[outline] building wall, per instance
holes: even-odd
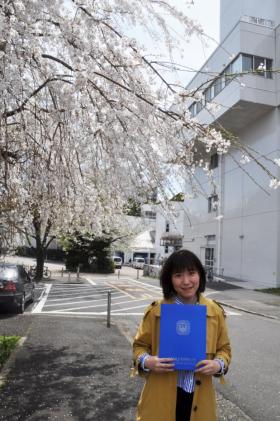
[[[205,262],[205,248],[213,247],[215,256],[214,267],[226,276],[254,282],[256,286],[275,286],[280,284],[280,277],[278,257],[279,251],[280,191],[269,189],[269,178],[263,170],[252,161],[245,164],[240,164],[241,152],[232,149],[229,154],[220,158],[219,167],[214,170],[214,180],[218,187],[217,192],[220,199],[220,210],[208,213],[207,195],[214,193],[202,171],[198,172],[197,177],[206,195],[186,202],[191,218],[192,228],[185,231],[184,247],[191,249]],[[258,151],[260,155],[260,162],[272,170],[275,176],[280,176],[279,170],[267,160],[280,157],[280,112],[278,108],[274,109],[238,133],[240,142]],[[215,235],[215,243],[207,246],[207,237]]]
[[[259,0],[221,0],[220,15],[220,40],[222,41],[227,35],[230,29],[239,21],[241,17],[245,15],[259,18],[268,19],[276,22],[276,24],[279,24],[280,17],[279,12],[279,0],[265,0],[267,1]]]
[[[250,174],[250,178],[229,156],[225,156],[225,170],[223,178],[223,187],[224,191],[222,212],[224,216],[222,222],[223,233],[221,251],[221,264],[225,269],[225,274],[239,279],[248,280],[260,285],[275,286],[280,280],[280,274],[278,266],[279,237],[280,203],[279,190],[273,190],[268,188],[269,178],[253,161],[241,166],[245,171]],[[276,108],[244,129],[239,135],[240,141],[256,150],[263,156],[259,161],[272,170],[275,175],[279,177],[279,170],[269,163],[264,157],[270,159],[279,158],[280,154],[279,143],[279,110]],[[240,154],[235,152],[231,155],[240,161]]]
[[[209,186],[208,182],[202,170],[198,171],[196,175],[204,193],[193,200],[186,200],[185,205],[189,212],[191,220],[191,227],[185,225],[184,234],[184,247],[191,249],[205,262],[205,249],[214,248],[214,266],[219,271],[224,268],[224,276],[251,281],[257,286],[280,286],[280,261],[278,257],[280,252],[280,190],[269,189],[269,176],[253,161],[246,163],[240,163],[242,152],[232,147],[229,154],[220,157],[219,166],[214,172],[214,180],[217,185],[216,192],[220,198],[218,210],[208,213],[208,198],[213,192],[213,186]],[[249,74],[238,77],[224,87],[219,94],[214,97],[213,102],[221,105],[220,109],[210,115],[205,106],[196,116],[199,122],[207,124],[218,123],[237,136],[242,144],[258,152],[258,160],[277,177],[280,177],[279,167],[275,167],[271,161],[276,158],[280,158],[280,76],[276,71],[271,79],[255,74]],[[273,69],[280,69],[280,0],[269,0],[265,2],[261,0],[221,0],[221,12],[220,23],[221,43],[190,83],[188,89],[196,88],[204,82],[204,90],[212,82],[213,76],[221,74],[231,61],[240,53],[261,57],[273,60]],[[265,19],[270,21],[246,21],[246,16]],[[186,182],[186,193],[190,187]]]

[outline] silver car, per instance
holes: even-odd
[[[143,269],[145,263],[145,259],[142,257],[135,257],[132,264],[132,267],[136,269]]]

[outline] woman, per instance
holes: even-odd
[[[231,350],[225,320],[224,311],[218,304],[202,295],[205,289],[206,278],[204,269],[199,259],[191,252],[187,250],[180,250],[169,256],[162,269],[160,277],[160,282],[163,292],[164,299],[149,306],[145,313],[133,343],[133,349],[135,370],[147,378],[137,408],[137,421],[216,421],[216,408],[215,395],[212,383],[212,376],[219,376],[223,382],[223,375],[227,372],[231,357]],[[175,371],[172,358],[158,358],[158,353],[160,318],[160,308],[162,303],[183,305],[192,304],[205,305],[207,309],[207,356],[205,360],[199,362],[195,371],[189,371],[185,370]]]

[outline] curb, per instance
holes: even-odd
[[[26,336],[20,338],[16,346],[10,355],[7,360],[2,367],[0,371],[0,389],[2,388],[6,381],[6,379],[14,363],[16,356],[17,352],[19,351],[20,347],[22,347],[27,338]]]
[[[260,316],[263,317],[275,320],[280,320],[280,318],[275,316],[268,315],[263,313],[256,312],[251,310],[244,309],[244,308],[232,305],[225,302],[220,301],[216,300],[217,302],[218,303],[226,307],[228,307],[237,310],[247,313]]]

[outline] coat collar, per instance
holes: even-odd
[[[200,305],[206,305],[207,309],[207,316],[215,316],[216,313],[215,312],[213,306],[212,301],[206,298],[201,294],[199,294],[199,298],[198,303]],[[158,302],[159,305],[156,306],[154,311],[156,316],[160,317],[160,311],[161,307],[160,304],[174,304],[174,298],[169,298],[171,299],[163,299],[159,301]]]

